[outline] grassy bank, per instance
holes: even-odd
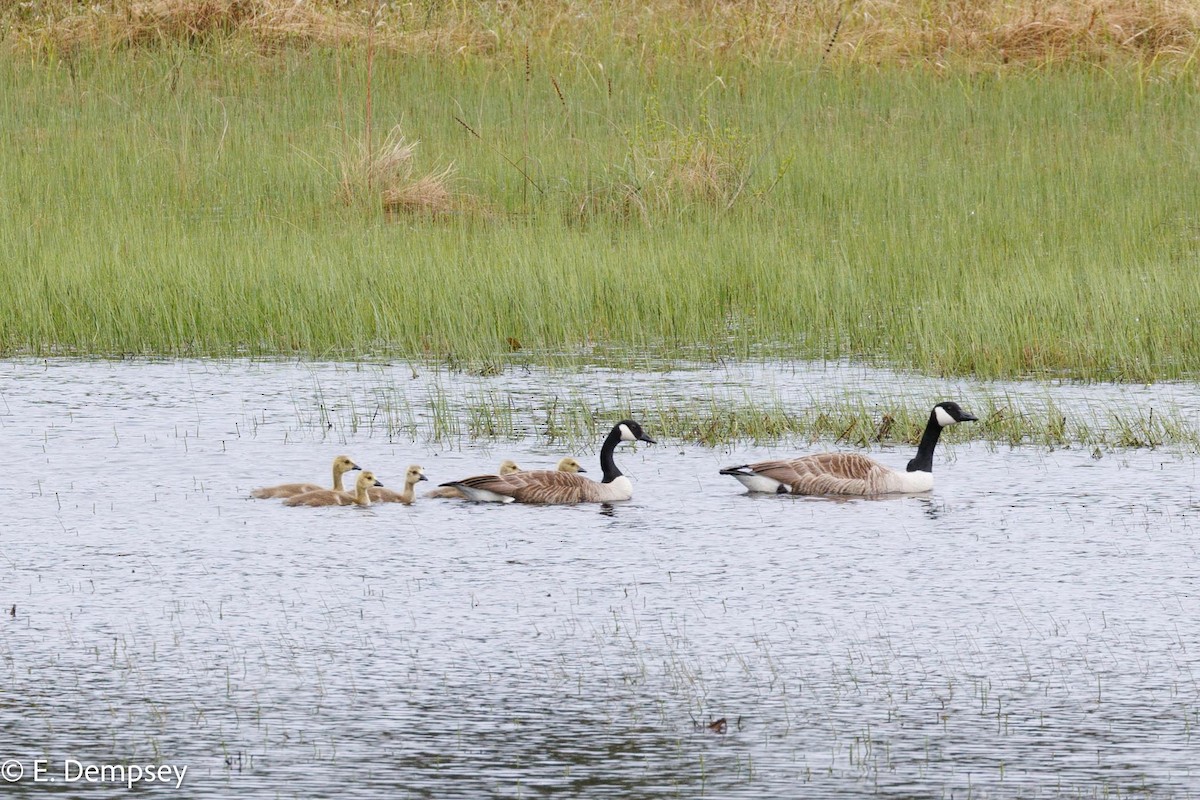
[[[159,37],[153,47],[115,47],[99,33],[67,47],[32,48],[36,28],[51,42],[70,14],[53,23],[9,22],[0,87],[0,353],[275,355],[435,358],[485,371],[513,361],[572,362],[612,343],[644,354],[771,355],[884,361],[933,373],[997,376],[1054,374],[1086,379],[1145,380],[1194,376],[1200,369],[1195,322],[1200,311],[1200,90],[1180,34],[1146,60],[1140,50],[1101,67],[1065,58],[1051,69],[948,68],[857,64],[796,46],[782,57],[699,57],[703,35],[671,51],[666,39],[637,52],[618,36],[603,64],[547,47],[413,52],[381,46],[247,48],[232,36]],[[418,146],[375,157],[394,123]],[[843,46],[856,23],[848,17],[835,42]]]

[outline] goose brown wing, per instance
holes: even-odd
[[[512,498],[518,502],[536,504],[569,504],[592,500],[592,487],[597,486],[595,482],[577,474],[554,471],[541,470],[515,473],[503,476],[491,475],[469,478],[455,482],[473,489],[488,491]]]
[[[518,502],[540,504],[566,504],[591,501],[593,499],[591,490],[597,483],[576,473],[542,470],[510,474],[502,479],[512,488],[504,494],[514,497]]]
[[[887,469],[868,457],[853,453],[820,453],[796,459],[768,461],[747,466],[754,473],[779,481],[788,486],[794,494],[818,495],[823,494],[841,494],[860,495],[873,494],[879,490],[876,485]]]

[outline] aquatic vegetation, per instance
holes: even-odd
[[[929,397],[898,394],[867,398],[848,392],[837,397],[808,400],[767,392],[752,397],[735,391],[698,390],[685,398],[651,382],[637,390],[606,391],[607,400],[600,402],[586,389],[559,386],[544,391],[488,389],[476,390],[443,386],[437,382],[418,393],[403,385],[380,379],[353,391],[333,393],[317,386],[315,396],[297,404],[298,413],[292,424],[300,431],[334,432],[339,438],[366,434],[443,446],[459,446],[478,442],[524,441],[581,451],[592,450],[616,419],[634,415],[659,440],[712,447],[748,444],[808,447],[817,442],[872,451],[897,446],[916,447],[929,419]],[[1106,450],[1165,447],[1200,453],[1200,422],[1169,402],[1153,408],[1107,401],[1066,407],[1048,395],[1033,401],[977,386],[961,399],[979,418],[974,423],[946,429],[945,442],[981,441],[1008,447],[1029,446],[1048,449],[1084,447]],[[300,411],[315,402],[321,412]]]

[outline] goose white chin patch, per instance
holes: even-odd
[[[952,416],[940,406],[935,408],[935,417],[939,425],[944,427],[958,423]]]
[[[635,441],[637,440],[628,427],[622,423],[619,427],[621,434],[621,440],[628,442]]]

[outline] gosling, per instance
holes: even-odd
[[[284,505],[295,507],[299,506],[316,507],[357,505],[363,507],[369,507],[373,501],[369,491],[375,491],[374,487],[383,487],[371,471],[363,471],[357,479],[354,494],[325,489],[320,489],[284,499]]]
[[[411,505],[414,499],[414,488],[417,482],[428,480],[420,466],[412,465],[406,471],[404,491],[400,492],[383,488],[370,488],[368,491],[371,501],[380,503],[397,502],[406,505]]]

